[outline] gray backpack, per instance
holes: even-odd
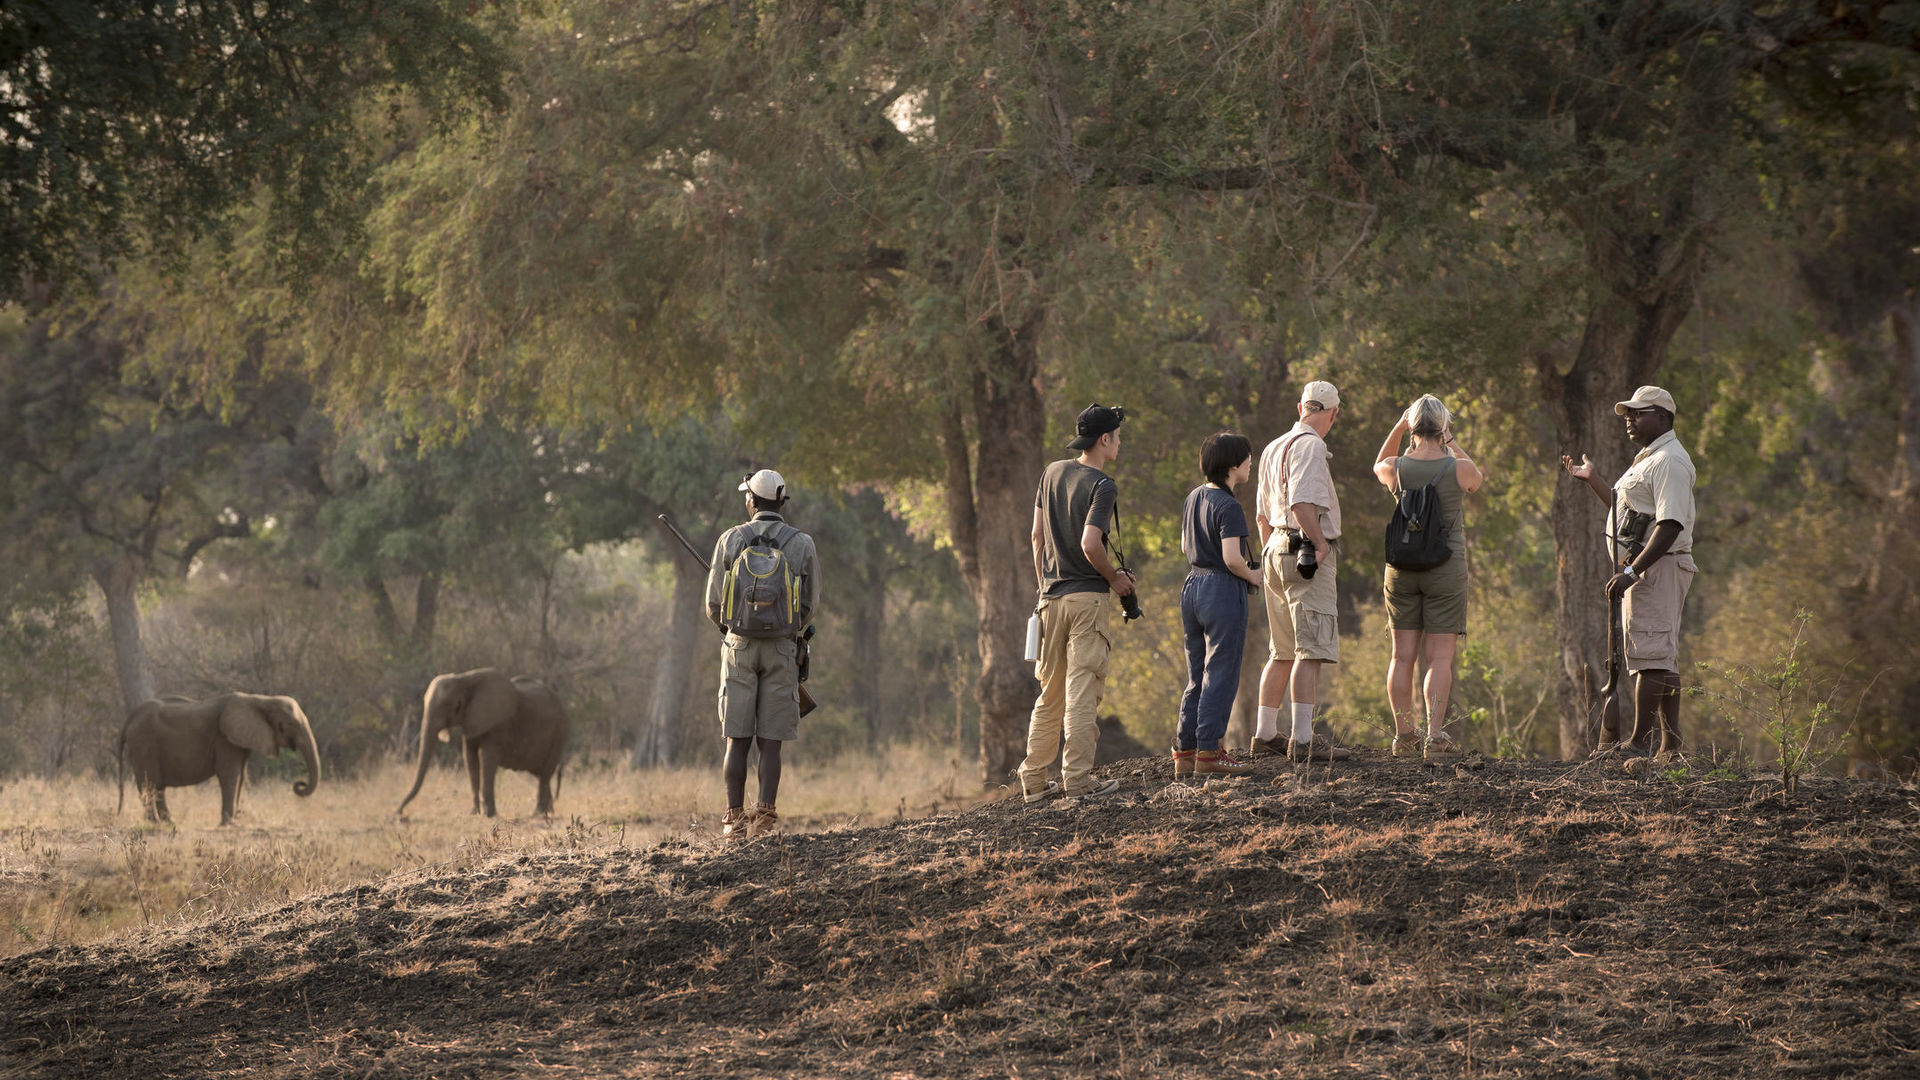
[[[780,638],[796,636],[800,632],[799,582],[783,547],[799,530],[781,523],[770,533],[749,533],[746,544],[725,571],[722,586],[721,622],[732,632],[748,638]]]

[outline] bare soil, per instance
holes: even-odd
[[[100,945],[60,947],[0,960],[0,1073],[37,1077],[950,1076],[1334,1075],[1619,1077],[1776,1076],[1888,1077],[1920,1075],[1920,795],[1912,786],[1811,781],[1789,802],[1766,780],[1630,780],[1589,767],[1474,760],[1438,769],[1365,751],[1331,768],[1267,764],[1252,780],[1173,786],[1164,760],[1121,762],[1101,770],[1126,781],[1112,797],[1026,806],[1016,799],[900,824],[759,839],[732,847],[678,839],[631,851],[514,856],[460,872],[421,870],[270,911]]]

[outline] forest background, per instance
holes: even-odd
[[[657,765],[714,760],[717,660],[697,569],[654,523],[671,511],[703,546],[739,515],[738,478],[771,465],[793,484],[792,520],[818,538],[824,587],[803,756],[935,745],[997,783],[1019,759],[1035,683],[1018,653],[1033,595],[1028,530],[1035,482],[1088,401],[1125,404],[1120,542],[1142,574],[1146,618],[1119,630],[1105,707],[1150,746],[1166,745],[1185,677],[1178,616],[1178,513],[1206,433],[1232,427],[1261,446],[1290,426],[1301,383],[1330,378],[1344,398],[1331,443],[1352,546],[1339,576],[1343,662],[1324,696],[1330,725],[1362,743],[1389,732],[1378,538],[1391,504],[1367,470],[1401,408],[1436,392],[1491,480],[1467,507],[1473,591],[1453,710],[1469,742],[1495,753],[1576,756],[1586,749],[1605,667],[1601,507],[1555,466],[1568,451],[1617,476],[1632,456],[1610,405],[1649,381],[1671,388],[1699,475],[1695,582],[1683,637],[1689,741],[1765,758],[1765,731],[1736,685],[1772,669],[1804,623],[1795,709],[1830,700],[1836,769],[1912,771],[1919,737],[1920,189],[1915,183],[1920,3],[1530,2],[663,2],[648,0],[266,4],[221,0],[108,14],[90,3],[36,0],[0,13],[0,775],[110,772],[125,709],[155,694],[249,689],[298,697],[334,774],[370,768],[410,749],[431,675],[488,664],[548,679],[573,711],[575,760]],[[1240,724],[1266,636],[1256,604]]]

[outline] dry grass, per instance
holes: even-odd
[[[0,956],[52,945],[92,942],[124,929],[168,925],[265,909],[317,892],[429,868],[471,866],[500,854],[562,850],[596,851],[645,846],[675,834],[704,842],[716,836],[724,800],[717,768],[569,770],[551,820],[532,816],[535,782],[526,774],[502,772],[495,784],[500,818],[474,817],[465,772],[445,767],[432,773],[403,820],[392,813],[413,778],[411,764],[396,761],[368,775],[323,783],[311,798],[299,799],[281,778],[248,783],[234,826],[220,829],[218,784],[168,790],[172,825],[144,822],[129,783],[126,808],[115,815],[116,793],[112,780],[23,778],[0,784]],[[820,763],[792,762],[783,771],[782,820],[790,831],[825,831],[965,805],[981,794],[961,764],[938,751],[896,748],[883,757],[853,756]]]

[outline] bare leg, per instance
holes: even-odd
[[[757,741],[760,753],[759,761],[760,803],[770,806],[775,805],[781,774],[781,753],[782,743],[777,739],[759,738]]]
[[[1297,660],[1292,664],[1291,691],[1291,700],[1296,706],[1300,704],[1316,704],[1318,699],[1318,678],[1321,665],[1320,660]]]
[[[755,739],[750,738],[728,738],[726,754],[723,766],[723,778],[725,782],[729,809],[739,810],[743,805],[749,752]]]
[[[1681,678],[1677,672],[1664,670],[1645,670],[1638,673],[1635,700],[1635,720],[1632,741],[1635,746],[1651,752],[1679,749],[1678,710]],[[1651,746],[1656,725],[1661,729],[1660,746]]]
[[[1388,672],[1388,696],[1394,719],[1396,736],[1411,735],[1417,730],[1413,710],[1413,686],[1419,651],[1421,631],[1395,629],[1391,631],[1393,653]]]
[[[1440,733],[1444,728],[1450,701],[1454,655],[1459,635],[1447,633],[1423,635],[1424,652],[1428,668],[1425,681],[1425,699],[1428,716],[1429,735]]]
[[[1258,700],[1261,707],[1280,708],[1286,701],[1288,684],[1291,678],[1293,664],[1291,660],[1282,660],[1269,657],[1262,670],[1259,686]]]

